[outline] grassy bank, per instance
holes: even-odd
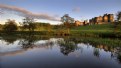
[[[121,34],[119,32],[119,34],[114,32],[114,24],[104,24],[100,25],[94,25],[84,26],[74,27],[70,29],[70,36],[78,36],[93,37],[101,37],[116,38],[121,38]],[[59,30],[55,29],[51,29],[51,31],[46,30],[40,31],[32,31],[34,32],[26,31],[18,31],[10,32],[0,31],[0,35],[10,34],[13,35],[13,34],[17,35],[21,34],[26,35],[32,34],[37,35],[47,35],[52,36],[56,34],[57,33],[59,33]],[[67,31],[62,29],[59,29],[65,33],[67,33]]]
[[[117,37],[121,37],[121,35],[116,35],[118,34],[114,32],[114,28],[115,29],[113,24],[104,24],[100,25],[96,25],[84,26],[76,27],[71,29],[71,34],[74,35],[86,36],[97,37],[110,37],[114,38]]]

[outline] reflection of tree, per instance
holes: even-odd
[[[113,55],[116,55],[118,61],[121,63],[121,47],[117,47],[113,50],[115,50],[115,54]]]
[[[121,64],[121,53],[119,53],[117,58]]]
[[[33,48],[35,45],[36,47],[35,42],[36,42],[40,40],[48,40],[49,38],[49,36],[45,36],[35,35],[35,34],[31,32],[30,31],[27,35],[23,34],[21,36],[23,39],[20,40],[19,45],[22,45],[22,48],[26,49],[29,48]],[[41,46],[44,47],[48,47],[54,45],[54,44],[51,40],[49,41],[48,41],[44,44],[40,44],[40,48]]]
[[[7,44],[11,44],[14,43],[19,38],[14,36],[13,34],[11,37],[10,35],[1,36],[4,41],[7,42]],[[14,37],[13,36],[14,36]]]
[[[74,42],[70,41],[65,40],[67,41],[62,41],[58,44],[60,44],[60,49],[61,53],[65,54],[63,55],[68,55],[69,53],[74,52],[77,47]]]
[[[121,47],[116,47],[112,49],[111,50],[111,58],[117,58],[117,59],[121,64]]]
[[[93,51],[94,56],[99,57],[100,57],[100,53],[98,48],[94,48],[94,53]]]
[[[26,49],[27,48],[32,48],[33,47],[36,40],[36,37],[32,34],[30,33],[28,36],[22,35],[24,39],[25,40],[21,40],[19,43],[21,46],[22,44],[22,47]]]

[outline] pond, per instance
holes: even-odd
[[[34,40],[34,39],[29,37],[25,38],[14,38],[16,37],[10,38],[5,38],[1,37],[0,44],[0,68],[121,68],[121,48],[118,46],[113,46],[111,47],[106,45],[100,44],[90,44],[92,43],[78,41],[74,39],[73,40],[69,38],[57,38],[51,37],[46,39],[44,38],[39,38],[38,40]],[[76,39],[82,39],[77,37]]]

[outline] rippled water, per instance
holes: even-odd
[[[84,43],[80,42],[81,43],[76,43],[72,41],[67,41],[62,38],[51,38],[47,40],[41,40],[34,42],[33,43],[30,39],[29,41],[24,39],[19,39],[11,43],[8,43],[8,42],[4,40],[0,40],[0,68],[121,68],[121,58],[120,53],[121,55],[120,49],[119,47],[115,48],[111,48],[103,45],[94,46],[88,43]]]

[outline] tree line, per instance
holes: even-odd
[[[3,31],[11,32],[12,31],[35,31],[36,30],[37,31],[46,30],[50,31],[52,26],[52,25],[48,23],[36,22],[34,18],[31,18],[27,17],[23,19],[23,22],[19,23],[19,24],[18,26],[15,20],[8,19],[7,22],[6,21],[4,25],[0,24],[0,30]]]

